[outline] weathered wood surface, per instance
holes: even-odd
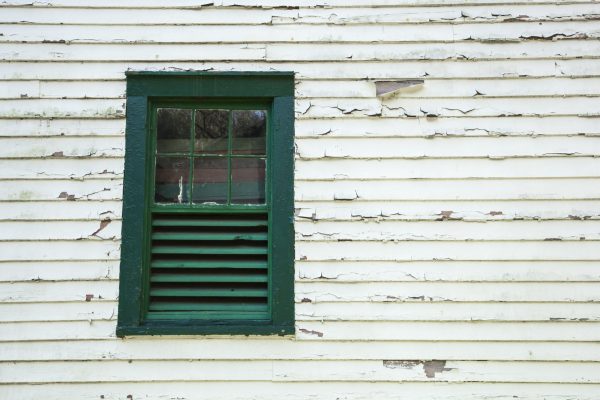
[[[550,1],[384,0],[266,0],[173,1],[3,0],[0,4],[0,392],[2,400],[65,399],[297,399],[540,400],[597,400],[600,389],[600,176],[600,2],[589,0]],[[295,257],[296,335],[292,337],[174,337],[116,338],[125,120],[125,72],[131,70],[296,71]],[[407,85],[392,96],[376,97],[376,82],[393,80]]]

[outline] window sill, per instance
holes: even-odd
[[[118,337],[130,336],[153,335],[242,335],[246,336],[253,335],[277,335],[282,336],[295,334],[295,325],[272,325],[268,323],[258,321],[254,322],[245,321],[243,324],[238,321],[230,323],[223,321],[204,321],[200,324],[196,322],[191,323],[183,321],[171,322],[154,321],[138,326],[118,326],[116,332]]]

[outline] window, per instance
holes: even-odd
[[[289,334],[294,332],[293,285],[293,73],[127,72],[127,117],[121,269],[117,335],[169,334]]]

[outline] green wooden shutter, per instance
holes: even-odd
[[[148,319],[176,319],[180,318],[257,320],[269,319],[268,262],[268,215],[264,213],[230,213],[202,214],[195,213],[183,214],[153,213],[152,218],[150,278]]]

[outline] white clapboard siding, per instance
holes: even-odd
[[[299,339],[314,340],[344,340],[367,341],[386,340],[481,341],[597,341],[600,328],[600,323],[583,321],[571,322],[558,322],[554,321],[538,322],[533,321],[523,322],[487,322],[483,321],[467,322],[421,322],[417,321],[407,322],[379,322],[367,321],[311,322],[305,321],[297,323],[296,335]]]
[[[447,159],[363,159],[359,160],[349,159],[337,160],[333,162],[321,159],[297,160],[295,173],[296,179],[303,180],[386,179],[443,178],[449,179],[466,178],[535,178],[586,177],[598,176],[600,169],[600,157],[551,157],[545,156],[537,158],[513,158],[501,160],[491,159],[463,159],[449,163]],[[41,178],[37,172],[31,171],[32,167],[20,169],[22,177]],[[87,168],[74,173],[70,176],[96,177],[98,172],[94,173]],[[0,161],[0,176],[4,175],[8,178],[15,175],[15,171],[7,171],[2,174],[2,161]],[[68,176],[61,170],[57,170],[52,176],[60,177]],[[72,163],[75,172],[84,163]],[[44,160],[48,165],[47,170],[52,171],[53,164]],[[32,166],[37,164],[32,162]]]
[[[91,239],[105,239],[109,240],[120,239],[121,225],[121,221],[112,221],[108,216],[98,221],[54,221],[48,222],[44,221],[10,222],[0,222],[0,241],[9,240],[79,240],[88,238]]]
[[[402,240],[434,240],[438,241],[453,240],[600,240],[600,221],[547,221],[543,222],[533,221],[500,221],[484,223],[478,222],[450,221],[423,221],[413,222],[399,221],[331,222],[327,221],[317,222],[300,221],[296,222],[295,228],[297,241],[324,241],[347,240],[371,241]],[[4,225],[18,229],[28,229],[23,224],[15,225]],[[37,238],[45,238],[52,237],[45,233],[39,233]],[[38,230],[44,232],[44,226],[40,224]],[[51,226],[61,227],[52,222]],[[89,230],[89,224],[84,227]],[[78,225],[72,225],[73,229]]]
[[[577,282],[600,281],[600,271],[597,267],[597,261],[454,261],[447,260],[421,261],[305,261],[296,261],[297,279],[302,281],[311,280],[350,282],[416,282],[420,281],[469,282]]]
[[[5,0],[0,3],[0,375],[0,400],[119,399],[277,400],[281,399],[412,400],[597,400],[600,389],[600,64],[600,3],[593,0],[222,0],[202,2],[191,0],[51,0],[45,1]],[[295,75],[295,334],[286,336],[136,336],[117,338],[122,202],[126,120],[126,71],[293,71]],[[377,98],[380,81],[396,81],[403,89]]]
[[[491,97],[506,96],[515,97],[597,95],[596,85],[600,85],[600,78],[541,78],[537,79],[521,78],[505,78],[484,80],[456,79],[451,80],[439,79],[428,79],[414,80],[410,86],[399,92],[396,96],[400,98],[430,98]],[[376,92],[376,86],[374,81],[360,80],[307,80],[299,82],[296,86],[296,98],[326,97],[345,98],[373,98]],[[13,96],[18,93],[18,89],[13,89]],[[7,82],[7,86],[11,87],[14,82]],[[31,81],[25,81],[27,85]],[[64,85],[68,87],[67,81]]]
[[[482,40],[508,40],[565,37],[577,38],[581,37],[600,38],[600,31],[595,21],[530,23],[524,22],[509,22],[501,24],[432,24],[425,29],[418,25],[409,24],[399,25],[370,24],[361,27],[360,35],[356,35],[354,27],[347,25],[301,25],[297,24],[264,26],[256,25],[245,26],[242,38],[234,28],[235,24],[223,24],[215,26],[192,25],[174,26],[154,26],[111,25],[109,30],[106,26],[92,25],[45,25],[43,31],[31,24],[17,25],[5,25],[2,29],[4,35],[0,38],[0,42],[24,41],[31,42],[50,41],[87,42],[86,37],[93,37],[95,42],[127,42],[210,43],[227,42],[236,43],[301,42],[335,41],[340,42],[369,42],[373,41],[390,42]]]
[[[272,359],[287,360],[295,359],[300,360],[409,360],[432,359],[455,360],[478,359],[483,355],[489,360],[503,360],[507,359],[529,361],[535,360],[542,361],[600,361],[600,344],[592,342],[565,342],[558,346],[550,346],[542,342],[471,342],[467,345],[457,342],[439,342],[423,341],[403,342],[399,341],[390,343],[383,342],[309,341],[276,340],[259,338],[249,338],[243,342],[233,338],[212,338],[205,340],[194,338],[184,339],[178,338],[140,339],[131,337],[125,341],[111,340],[79,340],[73,341],[5,342],[0,357],[2,361],[100,360],[187,360],[191,359],[206,360]],[[53,346],[54,352],[46,351],[49,345]]]
[[[123,184],[120,179],[98,179],[96,180],[84,180],[80,181],[70,180],[66,180],[58,182],[50,180],[41,182],[20,180],[13,181],[0,187],[0,200],[7,200],[11,201],[16,200],[26,201],[33,200],[57,200],[61,201],[80,200],[109,200],[122,199],[122,188]]]
[[[467,261],[532,260],[600,260],[600,247],[596,241],[551,241],[452,241],[398,241],[376,242],[371,241],[313,242],[297,242],[296,247],[296,258],[319,261],[336,260],[367,260],[388,261],[399,260],[403,261],[422,260],[463,260]]]
[[[0,54],[0,60],[23,61],[141,61],[150,59],[164,61],[195,61],[200,53],[205,61],[241,60],[248,61],[264,60],[280,62],[285,61],[331,61],[344,58],[360,61],[383,60],[387,61],[432,59],[439,60],[451,59],[486,60],[497,60],[509,57],[523,59],[542,59],[551,58],[562,59],[585,58],[600,50],[600,46],[597,42],[580,40],[565,41],[525,42],[514,43],[508,42],[492,45],[482,43],[456,42],[431,45],[425,54],[420,43],[404,43],[372,45],[356,44],[335,45],[295,44],[271,44],[267,45],[249,44],[184,44],[176,46],[169,44],[87,44],[35,43],[23,44],[9,43],[3,44]]]
[[[100,5],[94,3],[86,4],[82,3],[68,4],[69,7],[81,6],[76,12],[66,12],[58,7],[68,5],[52,3],[46,8],[41,4],[36,4],[36,13],[30,13],[24,18],[23,8],[4,8],[0,22],[22,23],[103,24],[133,23],[150,25],[171,24],[205,24],[226,23],[233,24],[296,23],[312,23],[316,24],[331,23],[418,23],[454,21],[464,23],[473,21],[494,22],[517,19],[525,21],[544,20],[581,20],[592,17],[599,12],[598,4],[537,4],[533,5],[521,4],[498,4],[491,7],[476,4],[462,5],[459,9],[455,7],[415,7],[410,4],[403,4],[409,7],[384,7],[370,8],[362,7],[340,8],[346,4],[338,4],[336,8],[329,6],[323,9],[315,7],[294,9],[270,8],[241,8],[223,9],[199,6],[194,12],[184,9],[176,9],[182,5],[170,2],[173,8],[153,9],[150,2],[145,3],[136,9],[123,9],[116,15],[112,10],[99,7],[110,7],[110,3],[105,2]],[[392,6],[399,4],[388,4]],[[94,9],[88,7],[98,7]]]
[[[16,118],[10,119],[0,119],[0,137],[12,137],[17,136],[21,137],[72,136],[106,136],[123,135],[125,131],[125,121],[122,119],[62,119],[48,118],[22,119]]]
[[[597,304],[580,302],[564,303],[551,302],[530,304],[526,303],[455,302],[451,304],[443,303],[405,303],[377,302],[321,303],[306,302],[296,303],[296,310],[299,320],[310,320],[323,321],[327,320],[354,321],[507,321],[600,321],[600,314]]]
[[[600,199],[600,179],[596,178],[588,179],[577,178],[571,179],[549,179],[521,179],[517,180],[487,179],[472,179],[467,181],[455,180],[411,180],[405,181],[397,180],[383,181],[349,180],[339,181],[297,182],[295,195],[297,200],[306,201],[323,201],[338,200],[349,201],[357,199],[368,201],[409,200],[502,200],[529,199],[541,200],[564,199]]]
[[[479,137],[457,138],[436,137],[432,139],[422,138],[367,138],[363,140],[353,139],[321,138],[297,139],[297,155],[302,158],[372,158],[376,159],[385,158],[451,158],[474,157],[504,158],[517,157],[564,156],[595,156],[600,154],[600,137]],[[63,141],[66,146],[79,143],[68,139]]]
[[[49,201],[22,201],[20,200],[0,202],[0,221],[56,220],[91,220],[98,221],[108,219],[114,220],[121,218],[122,204],[120,199],[111,201],[112,200],[96,201],[92,200],[78,201],[64,201],[61,199],[54,199]],[[25,200],[27,196],[25,192]]]
[[[296,201],[297,219],[326,220],[356,220],[369,219],[380,220],[384,218],[392,220],[459,220],[474,221],[559,219],[578,220],[598,219],[600,215],[600,200],[574,200],[546,199],[542,202],[534,199],[499,200],[480,200],[476,201],[447,199],[442,201],[436,201],[422,199],[416,200],[376,202],[359,200],[334,202],[328,201]]]
[[[120,242],[109,240],[92,240],[68,241],[50,241],[42,242],[28,241],[0,242],[0,262],[9,261],[24,261],[83,260],[81,261],[90,260],[98,261],[109,260],[119,260]]]
[[[12,100],[0,100],[0,117],[8,118],[19,116],[35,118],[40,117],[70,117],[93,118],[124,118],[125,103],[123,99],[96,99],[76,100],[72,99],[62,100],[32,99],[19,99],[18,101]]]
[[[411,118],[352,117],[319,119],[297,119],[295,127],[297,138],[312,137],[414,137],[459,136],[520,136],[577,135],[596,136],[600,135],[599,118],[593,117],[548,115],[543,118],[535,117],[510,116],[489,118],[471,116],[428,118],[422,115]]]
[[[371,400],[374,393],[383,398],[394,400],[402,400],[408,398],[419,400],[445,400],[449,398],[468,400],[478,400],[484,397],[505,400],[513,399],[517,396],[524,400],[538,400],[541,394],[559,400],[571,400],[575,391],[578,395],[578,400],[596,400],[600,384],[588,384],[546,383],[542,384],[520,383],[482,383],[404,382],[400,385],[396,382],[379,382],[374,390],[374,383],[364,382],[289,382],[284,385],[289,391],[285,398],[292,400],[301,400],[313,395],[329,398],[341,397],[350,400]],[[75,386],[82,400],[96,400],[99,392],[108,400],[119,400],[124,398],[124,393],[144,392],[148,397],[155,398],[168,397],[193,398],[208,392],[211,400],[249,399],[258,400],[277,400],[281,398],[281,382],[198,382],[159,382],[129,383],[87,383],[83,384],[59,383],[30,385],[4,385],[3,390],[9,395],[16,395],[22,400],[35,400],[52,393],[64,398],[72,394]]]
[[[181,361],[138,361],[134,364],[127,361],[91,361],[84,363],[69,363],[62,367],[60,362],[34,362],[19,364],[1,377],[0,383],[40,383],[48,379],[54,382],[83,382],[87,381],[120,382],[138,381],[144,379],[155,381],[176,381],[183,380],[206,381],[259,381],[272,380],[276,382],[313,382],[325,380],[338,381],[405,382],[429,381],[438,382],[458,382],[462,381],[481,382],[488,376],[491,382],[554,382],[558,380],[568,383],[599,383],[600,363],[566,362],[562,364],[554,362],[526,362],[515,365],[508,362],[489,361],[485,362],[469,361],[450,361],[439,364],[434,362],[412,361],[354,361],[349,369],[344,361],[266,361],[262,360],[229,362],[230,361],[207,361],[183,360]],[[147,371],[155,371],[152,375]]]
[[[116,318],[117,312],[117,301],[99,301],[95,295],[90,301],[84,301],[60,302],[26,303],[4,303],[0,305],[0,319],[1,323],[8,322],[16,322],[39,321],[43,315],[43,320],[48,321],[66,321],[81,320],[85,321],[110,320]]]
[[[0,179],[58,180],[65,179],[74,179],[78,180],[91,179],[122,178],[124,169],[123,160],[120,158],[103,158],[101,165],[97,165],[97,160],[93,158],[93,155],[88,158],[64,159],[64,152],[63,157],[32,159],[33,158],[22,159],[0,160]]]
[[[0,282],[35,281],[60,281],[82,280],[91,281],[113,279],[118,279],[119,271],[119,260],[106,260],[94,261],[84,260],[76,261],[72,260],[66,261],[31,261],[25,262],[17,261],[0,263]]]
[[[125,81],[110,80],[100,81],[25,81],[17,80],[3,82],[3,93],[0,93],[0,98],[11,98],[15,99],[32,98],[125,98]]]
[[[496,78],[525,76],[534,77],[598,77],[600,60],[594,59],[575,59],[573,60],[510,60],[474,61],[464,60],[426,61],[368,62],[326,63],[271,62],[267,64],[258,62],[169,62],[167,67],[163,61],[128,62],[124,63],[114,62],[106,63],[89,61],[83,64],[81,62],[61,63],[61,68],[55,68],[56,62],[0,62],[0,79],[53,79],[124,79],[126,70],[176,71],[185,70],[248,71],[294,71],[299,79],[421,79],[425,77],[440,78]]]
[[[573,283],[541,282],[537,283],[525,282],[510,282],[506,283],[488,282],[354,282],[347,283],[331,281],[323,282],[309,282],[303,281],[296,284],[296,297],[298,301],[327,302],[366,302],[371,301],[380,302],[429,301],[433,302],[456,301],[492,301],[503,302],[507,301],[526,302],[569,302],[573,301],[586,302],[596,302],[600,300],[598,293],[600,282],[579,282]],[[13,290],[16,291],[28,284],[13,284]],[[6,297],[17,298],[7,290]]]

